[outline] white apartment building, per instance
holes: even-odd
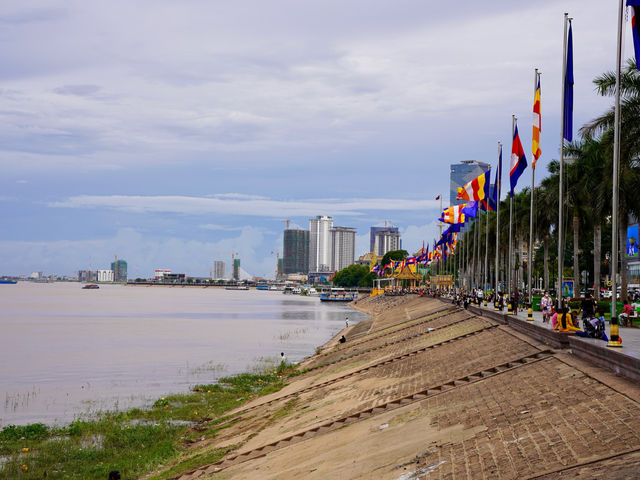
[[[374,233],[374,240],[373,245],[377,256],[382,256],[388,252],[401,249],[400,234],[397,227],[389,227],[387,228],[378,228]]]
[[[227,278],[226,277],[226,263],[223,261],[214,261],[214,279],[218,280]]]
[[[332,249],[331,253],[332,261],[332,270],[336,272],[353,264],[355,260],[355,245],[356,229],[348,227],[335,227],[330,229],[331,237],[331,245]]]
[[[114,280],[114,272],[111,270],[97,270],[98,276],[98,282],[113,282]]]
[[[319,216],[309,220],[309,228],[310,232],[309,241],[309,272],[328,272],[332,271],[332,258],[331,233],[330,231],[333,226],[333,218],[329,216]]]

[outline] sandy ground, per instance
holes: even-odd
[[[200,448],[204,449],[240,443],[240,449],[227,455],[225,463],[206,466],[181,478],[220,479],[377,479],[402,480],[434,478],[446,479],[594,478],[621,479],[640,472],[640,386],[561,352],[550,351],[548,347],[482,317],[476,317],[437,300],[410,295],[403,297],[381,297],[360,300],[355,307],[373,315],[367,324],[346,331],[347,343],[328,342],[321,353],[304,362],[308,371],[294,378],[285,389],[238,409],[239,420]]]

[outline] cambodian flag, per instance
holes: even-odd
[[[411,265],[416,263],[416,257],[414,256],[406,259],[405,264],[406,265]]]
[[[631,6],[632,15],[631,19],[632,33],[634,45],[636,64],[639,71],[640,69],[640,26],[638,23],[640,15],[640,0],[627,0],[627,6]]]
[[[527,162],[522,145],[520,140],[516,122],[514,133],[512,148],[511,159],[510,182],[511,190],[510,195],[513,197],[515,187],[519,178],[527,166]]]

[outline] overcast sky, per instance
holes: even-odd
[[[274,276],[276,250],[282,250],[283,218],[307,229],[310,216],[332,214],[336,225],[358,228],[357,255],[367,252],[369,227],[388,221],[401,228],[404,248],[414,250],[437,237],[438,193],[448,199],[449,165],[468,158],[496,164],[496,142],[501,141],[510,155],[511,114],[517,115],[524,149],[530,160],[534,67],[542,70],[542,155],[536,177],[541,178],[558,151],[562,53],[563,11],[574,16],[575,128],[607,109],[611,102],[594,94],[593,77],[614,67],[617,7],[615,0],[462,1],[457,3],[417,0],[229,1],[66,1],[3,2],[0,6],[0,274],[48,273],[73,274],[79,269],[108,267],[115,254],[129,262],[129,277],[151,276],[156,267],[195,276],[208,275],[215,259],[230,260],[232,250],[239,252],[243,268],[252,275]],[[627,22],[625,54],[633,54]],[[520,180],[522,187],[531,180],[529,168]]]

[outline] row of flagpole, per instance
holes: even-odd
[[[494,279],[493,283],[496,293],[501,290],[500,265],[500,245],[499,241],[500,219],[502,144],[498,141],[498,164],[494,189],[490,188],[490,169],[458,189],[458,199],[468,200],[466,204],[449,206],[446,210],[442,210],[442,196],[439,194],[441,216],[440,221],[440,241],[435,242],[432,253],[423,247],[419,258],[411,257],[412,262],[424,260],[425,265],[437,260],[438,274],[442,272],[440,261],[455,253],[456,236],[468,218],[477,219],[479,206],[486,211],[486,226],[484,272],[480,274],[477,270],[481,268],[480,259],[479,237],[475,239],[472,255],[470,284],[477,286],[482,279],[483,290],[488,288],[489,274],[488,261],[489,247],[489,227],[488,210],[496,210],[496,251]],[[564,169],[564,151],[565,141],[572,142],[573,118],[573,58],[572,19],[565,12],[564,19],[561,112],[561,129],[558,216],[557,232],[558,242],[558,274],[557,278],[558,312],[564,312],[563,283],[564,245],[564,187],[563,183]],[[616,303],[613,299],[617,298],[618,224],[618,180],[620,137],[620,79],[622,55],[622,37],[625,0],[620,0],[618,24],[615,102],[614,139],[612,229],[612,284],[611,339],[608,346],[620,346],[618,332]],[[535,200],[535,165],[541,154],[540,145],[541,118],[540,113],[540,71],[534,70],[534,94],[532,144],[532,161],[527,280],[529,304],[532,299],[532,270]],[[510,167],[510,201],[509,238],[506,282],[508,286],[507,294],[511,295],[517,288],[514,281],[512,227],[514,189],[527,164],[518,133],[516,116],[512,115],[512,147]],[[640,69],[640,28],[636,23],[637,15],[640,11],[640,0],[626,0],[626,5],[632,8],[632,24],[636,60]],[[449,262],[453,280],[463,265],[455,254],[453,265]],[[465,260],[465,279],[469,273],[468,233],[464,242]],[[383,274],[390,265],[378,267],[378,274]],[[450,227],[442,234],[442,223],[450,223]],[[473,235],[478,236],[478,226],[476,221]]]

